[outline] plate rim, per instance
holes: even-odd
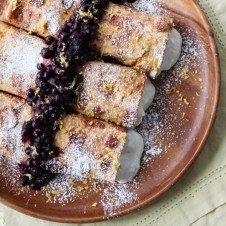
[[[216,77],[215,83],[217,88],[215,97],[213,101],[214,102],[213,107],[213,113],[208,123],[207,128],[203,137],[199,142],[199,146],[191,157],[189,161],[185,164],[182,170],[171,180],[166,183],[163,188],[158,191],[154,196],[148,197],[143,202],[139,202],[130,207],[115,214],[110,215],[106,215],[106,217],[96,216],[98,217],[88,217],[80,219],[76,218],[67,218],[67,219],[54,216],[49,216],[48,214],[44,214],[33,211],[17,205],[12,201],[5,198],[0,195],[0,203],[17,211],[18,212],[37,218],[44,220],[55,222],[64,223],[91,223],[104,221],[129,214],[130,213],[148,206],[152,203],[172,187],[187,171],[190,167],[196,160],[199,156],[202,151],[211,132],[215,121],[217,116],[217,114],[219,107],[220,94],[221,86],[221,71],[219,54],[215,36],[212,28],[208,19],[201,6],[197,0],[192,0],[198,9],[200,13],[200,15],[206,23],[205,26],[212,37],[208,39],[210,40],[209,44],[214,54],[213,59],[215,67],[214,69],[214,73]]]

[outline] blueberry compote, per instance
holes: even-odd
[[[33,116],[31,120],[24,123],[22,131],[22,140],[26,147],[25,152],[28,157],[26,162],[22,162],[19,166],[21,174],[20,180],[21,186],[28,186],[35,190],[39,190],[53,179],[55,175],[51,170],[47,169],[45,164],[48,160],[56,157],[60,154],[60,150],[54,146],[54,134],[58,129],[60,120],[63,114],[74,113],[73,104],[75,97],[75,90],[79,81],[79,76],[75,74],[77,64],[82,64],[88,60],[87,43],[93,39],[99,22],[108,3],[108,0],[83,0],[80,7],[61,28],[56,38],[49,36],[44,39],[48,47],[42,49],[41,54],[44,59],[49,59],[51,63],[47,65],[41,64],[36,65],[39,71],[36,77],[36,88],[27,90],[27,102],[33,109]]]

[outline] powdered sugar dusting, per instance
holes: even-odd
[[[0,153],[0,171],[3,176],[3,180],[0,180],[1,184],[3,187],[7,186],[11,187],[11,191],[16,192],[18,192],[19,183],[18,183],[20,175],[18,168],[18,166],[16,162],[11,159],[10,159],[7,157],[2,153]]]
[[[45,19],[48,25],[48,29],[51,34],[56,34],[60,28],[60,26],[62,22],[62,18],[60,18],[60,16],[64,11],[70,9],[74,4],[75,6],[80,4],[80,0],[65,0],[60,3],[56,2],[58,3],[55,4],[54,0],[49,6],[45,13],[42,14],[47,16],[46,17]]]
[[[146,151],[146,154],[152,156],[156,156],[160,154],[161,154],[162,150],[158,147],[153,147]]]
[[[141,11],[154,15],[163,15],[167,16],[171,13],[168,11],[163,9],[162,6],[164,5],[162,0],[138,0],[131,4],[127,4],[129,5],[140,11]]]
[[[42,6],[44,4],[44,0],[31,0],[34,5],[38,7]]]
[[[40,54],[43,45],[42,41],[39,41],[38,39],[30,37],[26,35],[23,36],[23,33],[18,32],[11,36],[10,35],[4,41],[5,42],[0,45],[3,45],[3,49],[1,51],[2,54],[1,57],[6,60],[1,60],[0,63],[1,72],[1,76],[3,76],[3,79],[7,81],[9,79],[9,75],[18,74],[29,74],[37,72],[36,65],[38,63],[42,61],[42,58]],[[39,51],[32,51],[32,46],[36,49],[40,47]],[[7,59],[11,59],[11,62],[7,61]],[[19,60],[20,64],[17,63]],[[26,46],[28,48],[23,48]],[[22,82],[26,84],[24,81]]]
[[[77,3],[78,5],[79,1],[80,0],[64,0],[62,1],[63,7],[65,10],[70,9],[73,5],[73,4]]]
[[[47,203],[50,202],[56,204],[58,203],[64,206],[68,203],[70,202],[74,202],[75,198],[75,197],[79,197],[81,194],[76,187],[69,183],[71,177],[67,175],[59,175],[55,180],[51,181],[49,185],[43,190],[42,195],[46,197],[47,199]]]
[[[56,179],[49,184],[42,193],[42,195],[47,197],[47,202],[58,204],[65,206],[67,203],[74,202],[77,198],[85,200],[88,199],[90,193],[92,192],[101,194],[94,204],[101,205],[106,215],[108,214],[111,215],[120,208],[138,200],[138,196],[137,196],[136,192],[130,190],[138,190],[138,184],[134,182],[133,185],[129,184],[100,184],[94,181],[94,182],[86,180],[79,180],[72,177],[68,175],[59,175]],[[75,180],[77,182],[71,182]]]
[[[0,129],[0,146],[4,154],[11,156],[9,157],[14,161],[19,161],[23,156],[23,145],[21,140],[20,137],[21,132],[23,123],[19,121],[18,117],[15,110],[8,108],[4,108],[6,109],[1,109],[0,124],[1,128]]]
[[[117,209],[122,207],[135,201],[139,198],[138,197],[136,193],[130,191],[130,186],[127,184],[120,184],[122,185],[110,186],[102,191],[101,203],[104,209],[106,215],[107,214],[113,214]]]
[[[200,80],[200,85],[199,90],[197,90],[196,96],[199,96],[202,91],[202,80],[200,76],[204,72],[195,69],[202,65],[208,64],[203,50],[204,48],[204,43],[198,38],[198,34],[190,28],[187,28],[181,33],[183,41],[182,53],[176,65],[168,72],[163,72],[155,82],[156,91],[156,95],[152,106],[148,109],[141,125],[138,129],[138,131],[143,137],[145,145],[145,152],[143,160],[146,162],[152,160],[159,155],[166,153],[169,149],[174,147],[178,143],[178,139],[181,139],[186,132],[184,125],[189,122],[185,113],[187,108],[196,102],[195,98],[189,99],[189,97],[184,94],[184,90],[179,87],[190,80],[188,79]],[[175,124],[178,124],[176,132],[175,130]],[[190,73],[191,68],[195,72]],[[177,113],[175,115],[175,109],[177,109]],[[159,81],[165,81],[160,83]]]
[[[40,40],[32,36],[27,36],[26,32],[17,31],[13,28],[8,29],[7,26],[8,31],[4,38],[1,39],[0,64],[0,72],[1,70],[0,79],[0,83],[9,84],[17,89],[17,93],[25,92],[30,85],[34,83],[34,76],[38,71],[36,67],[36,63],[40,63],[43,61],[40,53],[44,43]],[[20,62],[19,64],[16,62]]]
[[[104,63],[100,63],[90,62],[85,65],[83,75],[84,73],[84,77],[82,85],[82,90],[78,96],[77,106],[77,110],[81,113],[93,117],[100,118],[107,121],[110,121],[125,127],[134,127],[137,121],[138,111],[139,105],[142,95],[145,84],[146,78],[144,74],[138,73],[134,70],[129,69],[126,67]],[[100,108],[101,114],[96,114],[92,112],[97,106]],[[82,105],[82,108],[78,107]]]
[[[85,149],[86,149],[84,145],[74,142],[72,143],[71,143],[67,149],[66,153],[65,153],[63,161],[65,162],[65,167],[63,166],[62,165],[63,164],[56,161],[58,160],[53,160],[48,164],[53,165],[53,167],[58,167],[62,166],[62,169],[61,170],[64,174],[76,176],[77,179],[81,179],[88,176],[90,169],[93,169],[95,166],[95,159],[93,155],[88,153]]]

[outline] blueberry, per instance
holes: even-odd
[[[50,181],[54,179],[55,176],[56,175],[51,172],[46,170],[47,171],[43,172],[43,174],[36,179],[36,182],[41,185],[44,186],[50,182]]]
[[[75,96],[75,93],[73,91],[69,90],[68,90],[64,92],[63,97],[65,102],[70,102],[68,103],[72,102]]]
[[[59,113],[59,111],[58,107],[54,105],[50,105],[49,108],[49,112],[50,114],[55,113]]]
[[[53,131],[54,132],[55,132],[59,129],[59,125],[53,125],[53,129],[52,127]]]
[[[48,157],[45,151],[41,151],[39,154],[39,155],[41,158],[46,160],[47,158],[48,160]]]
[[[29,156],[32,155],[33,151],[34,150],[30,147],[28,147],[25,149],[25,153]]]
[[[45,73],[44,71],[42,78],[46,80],[48,80],[52,75],[52,71],[46,71]]]
[[[55,51],[57,48],[57,43],[53,42],[55,43],[51,43],[53,44],[49,45],[49,49],[51,52],[55,52]]]
[[[73,33],[75,31],[79,31],[81,27],[82,19],[78,18],[74,21],[73,20],[73,24],[70,28],[70,33]]]
[[[59,33],[64,32],[68,32],[70,30],[70,26],[73,26],[71,25],[73,24],[68,22],[64,24],[60,30]]]
[[[30,167],[30,172],[32,175],[32,176],[36,177],[37,176],[41,173],[39,168],[37,167]]]
[[[27,103],[29,106],[33,106],[34,105],[34,101],[30,99],[27,99]]]
[[[26,131],[31,132],[32,128],[32,121],[28,121],[23,124],[22,131]]]
[[[27,176],[21,176],[19,182],[22,186],[25,186],[29,185],[30,181],[29,177]]]
[[[60,32],[59,37],[60,40],[63,41],[67,40],[68,38],[68,32]]]
[[[47,36],[45,39],[46,44],[49,45],[55,42],[57,40],[52,36]]]
[[[42,141],[43,139],[43,142],[49,138],[49,135],[47,133],[43,132],[40,138]]]
[[[19,170],[21,174],[25,174],[28,173],[28,166],[25,164],[19,164]]]
[[[37,86],[41,88],[44,87],[45,87],[46,84],[45,83],[43,79],[44,78],[40,78],[39,76],[37,77],[36,78],[35,82]]]
[[[24,143],[28,142],[31,136],[32,130],[32,123],[31,121],[27,121],[29,122],[25,122],[23,125],[22,130],[22,142]]]
[[[41,190],[41,185],[35,182],[33,182],[30,184],[30,188],[33,190]]]
[[[50,120],[53,122],[57,120],[58,118],[58,114],[56,113],[52,113],[50,117]]]
[[[68,104],[64,106],[65,113],[70,114],[71,114],[75,113],[75,109],[73,105]]]
[[[51,59],[49,58],[53,57],[54,54],[53,53],[49,48],[43,48],[41,51],[41,56],[45,59]]]
[[[39,71],[36,76],[36,80],[37,79],[43,80],[44,78],[44,73],[46,72],[40,71]]]
[[[52,149],[52,145],[49,143],[45,143],[43,146],[42,151],[48,152],[48,151]]]
[[[36,157],[30,157],[27,161],[27,165],[29,166],[36,167],[40,165],[41,163],[41,162],[40,158]]]
[[[53,102],[59,102],[61,98],[60,97],[58,94],[52,94],[50,97],[50,101]]]
[[[66,71],[62,68],[59,67],[55,68],[55,71],[56,75],[63,75],[65,72]]]
[[[41,71],[45,71],[46,67],[43,63],[39,63],[38,65],[37,63],[37,69]]]
[[[27,97],[30,99],[34,98],[35,94],[35,93],[34,89],[28,89],[26,93]]]
[[[95,31],[95,27],[93,25],[89,24],[84,24],[83,27],[82,34],[86,37],[84,38],[88,38],[88,40],[92,39],[94,35]]]
[[[80,39],[81,41],[81,34],[77,31],[73,31],[73,32],[70,37],[71,40],[76,39]]]

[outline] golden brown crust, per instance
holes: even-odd
[[[70,5],[67,1],[57,0],[52,1],[52,0],[39,1],[35,0],[8,0],[8,4],[4,4],[2,7],[3,9],[3,13],[1,13],[0,19],[17,27],[23,28],[28,31],[31,31],[41,36],[54,35],[57,33],[60,27],[69,17],[72,13],[74,9],[78,8],[80,4],[79,1],[75,1],[74,5]]]
[[[173,26],[173,19],[166,17],[149,15],[124,6],[120,6],[110,3],[110,5],[105,13],[102,21],[99,25],[97,36],[91,46],[105,56],[111,56],[122,62],[126,65],[134,67],[136,69],[141,69],[151,74],[149,75],[154,78],[161,65],[169,36],[169,34]]]
[[[2,90],[22,97],[26,97],[26,90],[35,85],[35,76],[38,71],[37,68],[37,64],[43,62],[43,60],[40,54],[42,47],[45,46],[42,40],[34,36],[29,35],[24,31],[19,30],[0,21],[0,90]]]
[[[89,118],[79,115],[70,115],[62,117],[60,128],[55,137],[55,145],[59,147],[63,152],[60,157],[55,160],[60,165],[55,165],[57,172],[79,175],[83,177],[87,177],[114,182],[116,177],[117,172],[120,165],[120,157],[126,141],[127,132],[126,129],[98,120]],[[27,105],[24,99],[0,92],[0,154],[5,156],[16,162],[20,162],[26,159],[26,157],[23,151],[24,147],[21,138],[21,132],[23,123],[31,119],[32,112],[31,108]],[[87,165],[86,171],[75,161],[83,161],[82,163]]]
[[[155,30],[159,32],[170,32],[173,28],[174,27],[173,24],[173,19],[168,17],[161,16],[157,16],[159,17],[156,17],[153,23],[153,30]]]
[[[139,105],[144,89],[146,78],[145,74],[136,71],[130,68],[122,66],[97,62],[90,62],[79,69],[85,77],[78,95],[78,100],[75,104],[77,109],[79,112],[88,116],[98,118],[128,127],[134,127],[136,123]],[[23,31],[17,29],[0,22],[0,90],[25,98],[27,89],[35,86],[35,79],[37,71],[36,64],[42,61],[42,59],[39,54],[44,44],[40,38],[29,35]]]
[[[137,69],[150,73],[150,76],[154,78],[159,70],[162,63],[170,31],[173,29],[173,19],[169,17],[159,16],[154,16],[143,13],[125,6],[110,3],[99,26],[97,37],[90,46],[105,56],[111,56],[117,59],[127,66],[131,66]],[[45,36],[49,34],[55,35],[66,19],[68,19],[74,9],[78,8],[79,4],[76,0],[73,6],[68,9],[64,9],[62,6],[62,1],[60,0],[50,1],[52,0],[46,0],[42,6],[38,7],[28,1],[24,0],[20,7],[16,10],[12,11],[12,6],[8,5],[0,16],[0,19],[16,26],[36,33],[41,36]],[[13,0],[10,0],[11,4]]]
[[[9,157],[15,161],[19,161],[24,158],[23,149],[23,145],[21,139],[21,132],[23,123],[31,118],[32,113],[30,107],[26,104],[25,100],[11,95],[0,92],[0,148],[0,154]]]
[[[3,14],[6,10],[7,5],[8,7],[9,1],[10,0],[1,0],[0,3],[0,15],[3,15]],[[0,16],[1,17],[3,16]]]
[[[62,119],[60,131],[56,135],[55,140],[55,144],[64,151],[59,160],[58,170],[62,169],[62,172],[79,176],[109,181],[114,182],[116,177],[117,172],[120,165],[120,157],[126,141],[126,130],[112,124],[78,115],[69,115]],[[87,161],[82,163],[87,166],[80,165],[81,161]]]
[[[137,72],[137,71],[127,67],[116,65],[98,62],[90,62],[80,68],[80,72],[83,76],[83,81],[81,84],[81,89],[79,90],[78,99],[76,103],[76,109],[81,113],[86,115],[90,117],[98,118],[116,123],[117,125],[121,125],[125,127],[134,127],[136,123],[137,119],[138,110],[140,102],[144,89],[146,78],[145,74]]]

